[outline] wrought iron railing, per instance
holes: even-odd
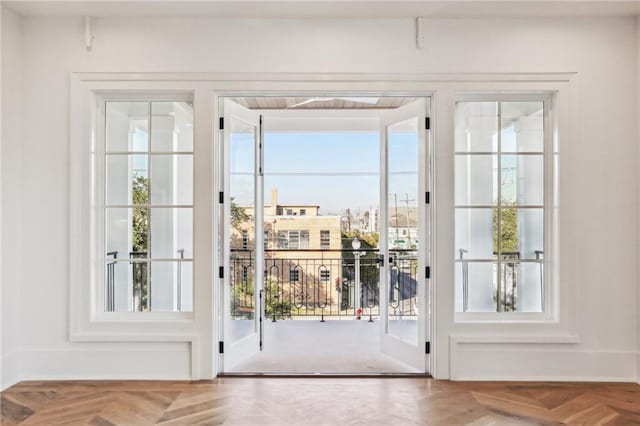
[[[105,284],[105,312],[111,312],[115,311],[115,266],[117,262],[118,251],[107,252],[107,257],[106,270],[107,274]]]
[[[149,271],[150,263],[147,252],[133,251],[129,253],[129,258],[118,258],[118,251],[111,251],[106,254],[105,304],[105,312],[112,312],[116,310],[116,266],[119,262],[124,263],[128,262],[131,266],[130,285],[132,306],[128,309],[135,312],[149,311],[152,309],[151,304],[151,286],[149,280]],[[183,308],[182,298],[183,268],[185,249],[177,249],[175,290],[176,311],[181,312]],[[118,286],[119,291],[124,291],[128,286]],[[122,280],[123,276],[118,278]]]
[[[359,250],[356,255],[353,250],[333,250],[305,249],[301,250],[266,250],[264,265],[264,302],[265,315],[273,321],[298,317],[318,317],[322,322],[326,318],[364,317],[371,321],[380,314],[379,304],[380,260],[376,249]],[[390,273],[389,316],[415,316],[417,312],[417,255],[415,251],[405,250],[394,250],[391,254]],[[231,271],[230,286],[232,319],[250,319],[255,315],[254,278],[254,265],[253,250],[233,250],[230,261]],[[360,286],[356,285],[356,267],[360,270]]]

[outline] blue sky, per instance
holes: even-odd
[[[265,189],[265,202],[269,203],[271,188],[278,188],[279,204],[315,204],[321,206],[321,214],[339,214],[349,207],[353,211],[362,211],[379,205],[379,172],[380,156],[378,132],[320,133],[265,133],[264,171]],[[396,134],[389,147],[390,169],[390,192],[399,192],[398,198],[404,198],[407,192],[410,199],[415,199],[417,192],[417,158],[416,135],[411,133]],[[253,151],[251,135],[235,134],[232,140],[231,159],[232,168],[231,195],[241,204],[249,202],[254,197],[250,187],[252,181]]]

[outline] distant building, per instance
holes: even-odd
[[[319,214],[319,205],[291,204],[279,204],[277,189],[272,189],[270,204],[264,206],[264,239],[266,279],[283,285],[286,289],[290,289],[292,285],[303,286],[306,293],[304,303],[315,301],[318,296],[313,289],[320,284],[324,288],[333,288],[333,284],[340,282],[342,270],[341,233],[341,217],[336,215],[323,216]],[[239,259],[251,258],[255,250],[253,219],[240,224],[237,229],[231,229],[231,248],[237,254],[232,257]],[[250,217],[254,217],[255,210],[253,206],[240,206]],[[327,295],[333,299],[335,295]]]
[[[418,210],[414,207],[404,208],[406,207],[400,207],[392,209],[389,213],[388,232],[389,249],[403,249],[412,250],[418,248]]]

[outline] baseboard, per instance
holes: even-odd
[[[21,359],[19,352],[14,352],[3,356],[0,358],[0,373],[1,371],[0,380],[0,391],[3,391],[8,388],[21,381],[20,373],[21,369],[20,363]]]
[[[137,349],[133,350],[93,349],[28,350],[19,352],[21,363],[21,373],[16,381],[37,380],[191,380],[191,353],[186,344],[184,348],[171,350]]]
[[[450,380],[467,381],[578,381],[601,382],[638,382],[637,370],[638,354],[632,351],[587,351],[565,345],[515,344],[472,344],[453,341],[450,347]]]

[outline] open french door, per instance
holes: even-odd
[[[262,285],[264,281],[264,248],[262,228],[263,217],[262,152],[261,115],[225,98],[223,107],[224,111],[221,123],[224,134],[224,190],[223,194],[224,218],[223,244],[224,248],[223,288],[221,292],[224,303],[224,324],[222,349],[223,355],[222,371],[230,372],[238,364],[260,351],[262,347]],[[238,214],[244,215],[240,221]]]
[[[393,110],[381,113],[381,168],[380,249],[384,260],[381,270],[380,296],[381,348],[383,352],[421,371],[427,372],[429,349],[427,319],[429,314],[427,270],[429,253],[428,217],[429,187],[427,130],[428,126],[428,105],[425,97]]]

